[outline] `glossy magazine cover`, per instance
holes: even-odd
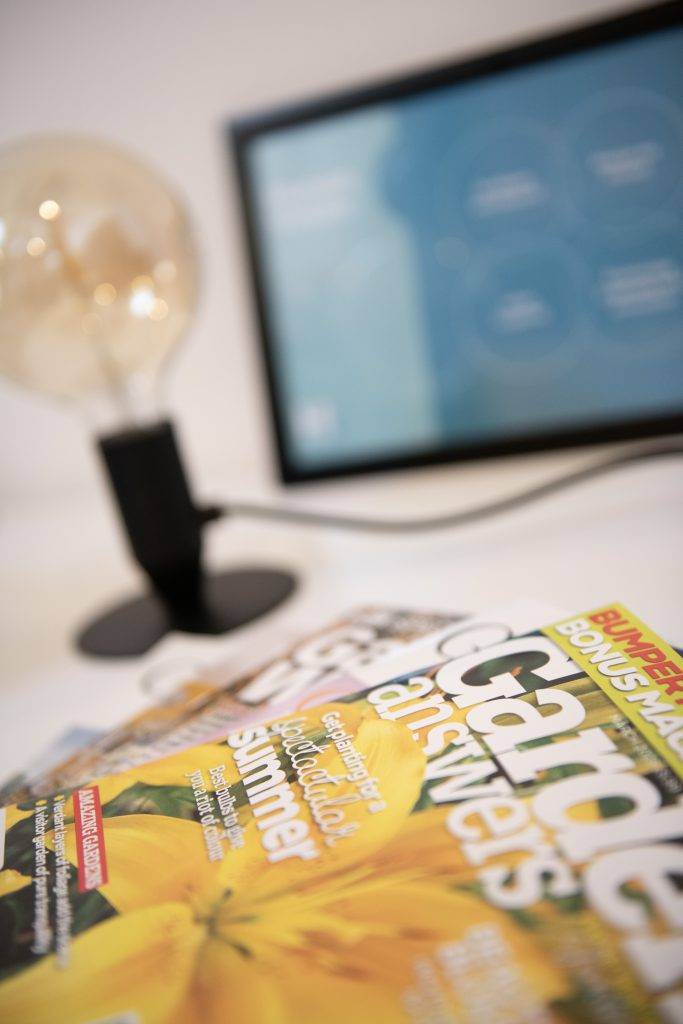
[[[232,730],[225,738],[54,796],[6,809],[0,905],[1,948],[0,1019],[11,1024],[215,1024],[228,1020],[277,1024],[471,1022],[677,1021],[682,1019],[683,903],[678,884],[683,873],[681,779],[683,659],[625,608],[614,604],[381,682],[336,700]]]
[[[259,721],[273,713],[311,706],[339,695],[354,692],[373,681],[430,664],[460,650],[490,644],[507,636],[522,633],[559,615],[559,611],[551,605],[527,599],[518,599],[479,615],[460,616],[384,607],[359,608],[324,629],[298,640],[270,661],[248,671],[235,673],[234,659],[227,665],[216,665],[206,679],[184,682],[164,701],[129,720],[45,770],[36,769],[28,778],[0,793],[0,805],[51,794],[61,787],[72,788],[98,775],[113,774],[215,738],[222,738],[236,722]]]
[[[307,695],[324,697],[327,682],[344,669],[359,669],[459,620],[460,616],[375,606],[360,608],[305,637],[278,643],[278,653],[268,661],[264,653],[246,649],[247,668],[242,661],[216,665],[205,673],[206,678],[184,681],[164,700],[119,725],[46,770],[38,765],[19,781],[13,779],[0,794],[0,804],[54,792],[58,787],[74,787],[95,775],[115,773],[144,762],[157,759],[227,732],[233,722],[254,706],[287,700],[294,709]]]

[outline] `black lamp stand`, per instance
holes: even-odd
[[[212,517],[210,510],[203,511],[194,504],[170,420],[101,437],[98,444],[134,557],[149,578],[150,592],[117,605],[87,625],[78,635],[78,646],[86,653],[103,657],[140,656],[171,629],[198,634],[220,634],[245,624],[276,607],[292,592],[297,582],[289,572],[254,567],[211,574],[204,569],[202,559],[202,529]]]

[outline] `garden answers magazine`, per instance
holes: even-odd
[[[233,728],[221,739],[4,810],[2,831],[0,1019],[9,1024],[189,1024],[232,1021],[310,1024],[462,1022],[682,1021],[683,903],[678,884],[683,873],[681,779],[683,659],[622,605],[614,604],[404,673],[332,700]]]

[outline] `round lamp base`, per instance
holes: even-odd
[[[296,586],[296,578],[288,572],[264,569],[243,569],[205,575],[202,584],[201,600],[192,606],[172,608],[154,594],[134,598],[118,605],[88,624],[77,636],[78,647],[85,653],[100,657],[133,657],[142,655],[171,630],[208,635],[219,635],[244,625],[274,609],[292,593]]]

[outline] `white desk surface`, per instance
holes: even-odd
[[[3,565],[0,684],[0,781],[29,764],[69,726],[104,729],[145,706],[149,699],[140,682],[146,674],[185,664],[242,663],[254,653],[266,655],[286,637],[318,627],[357,604],[376,603],[444,610],[478,610],[521,596],[535,597],[571,611],[621,599],[672,643],[683,646],[683,476],[679,459],[667,459],[626,468],[514,513],[468,528],[411,537],[350,534],[227,519],[208,528],[207,561],[212,565],[276,564],[300,573],[300,589],[280,610],[222,639],[171,634],[143,658],[103,662],[78,655],[70,640],[77,624],[135,590],[139,580],[126,555],[104,492],[12,509],[0,523],[0,558]],[[304,506],[382,515],[418,516],[489,500],[578,465],[605,453],[586,450],[452,467],[297,490],[285,500]],[[213,487],[201,489],[208,499],[231,496],[216,480]],[[233,497],[276,497],[250,490]]]

